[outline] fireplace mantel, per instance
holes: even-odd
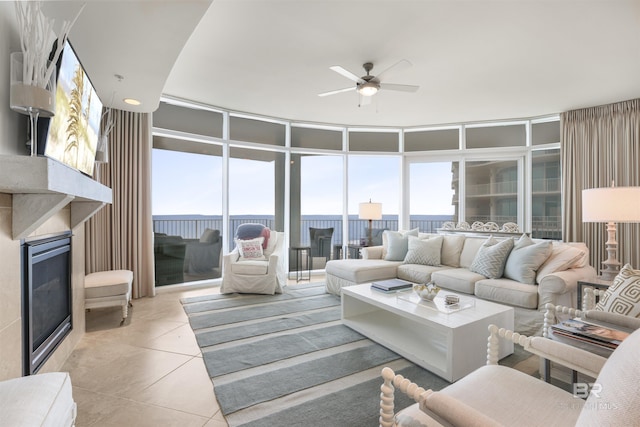
[[[51,217],[70,203],[71,207],[71,228],[74,228],[87,220],[107,203],[112,203],[112,190],[78,171],[47,157],[39,157],[8,155],[0,155],[0,193],[6,193],[13,194],[12,207],[12,236],[15,241],[28,236]]]

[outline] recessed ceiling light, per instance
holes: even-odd
[[[133,105],[136,106],[141,105],[141,101],[140,101],[136,99],[130,98],[126,98],[122,100],[129,105]]]

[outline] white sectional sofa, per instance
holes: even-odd
[[[340,296],[341,287],[379,280],[398,278],[416,283],[434,282],[443,289],[465,294],[515,307],[515,331],[529,335],[540,334],[546,303],[575,307],[576,301],[577,280],[596,277],[596,270],[588,264],[589,251],[584,243],[566,243],[554,241],[532,240],[525,236],[520,238],[506,237],[469,236],[462,234],[427,234],[412,230],[408,232],[387,232],[391,238],[385,238],[383,246],[376,246],[362,249],[362,259],[331,260],[326,264],[326,291]],[[490,237],[495,244],[510,238],[514,248],[502,250],[509,254],[501,261],[499,256],[493,257],[486,254],[498,246],[486,245]],[[392,254],[399,235],[407,239],[408,249],[404,258],[401,252]],[[510,246],[511,242],[506,242],[500,246]]]

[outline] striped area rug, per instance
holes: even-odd
[[[341,324],[340,298],[325,292],[323,283],[288,286],[283,294],[274,296],[252,295],[213,295],[182,299],[182,302],[199,345],[221,409],[230,426],[303,426],[308,427],[346,426],[353,427],[378,425],[380,372],[384,366],[388,366],[426,388],[440,389],[449,383]],[[400,409],[413,403],[400,392],[396,397],[396,405]]]

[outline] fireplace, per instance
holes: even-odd
[[[66,233],[34,239],[25,239],[22,243],[22,296],[23,340],[23,375],[35,374],[72,329],[71,249],[71,231]]]

